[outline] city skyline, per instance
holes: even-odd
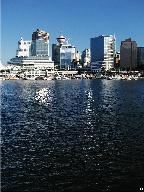
[[[15,51],[17,46],[17,42],[21,36],[26,40],[30,40],[32,33],[35,29],[40,28],[46,31],[50,34],[50,44],[56,43],[56,39],[60,32],[70,39],[70,41],[81,52],[85,49],[90,47],[90,38],[101,35],[106,35],[115,34],[116,37],[117,51],[119,51],[121,41],[125,39],[130,37],[137,42],[138,46],[144,46],[144,35],[142,29],[144,21],[143,8],[144,4],[143,0],[139,0],[138,2],[128,0],[124,1],[113,0],[109,2],[105,0],[101,1],[97,1],[93,0],[86,2],[81,0],[75,1],[77,0],[69,1],[63,0],[56,3],[50,0],[41,2],[32,0],[28,0],[22,1],[15,0],[11,1],[7,0],[2,0],[1,5],[2,12],[1,23],[1,30],[2,34],[1,37],[2,41],[1,45],[2,49],[1,54],[2,62],[7,62],[11,58],[15,56]]]

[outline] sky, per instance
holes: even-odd
[[[31,40],[31,36],[34,31],[38,28],[42,29],[50,34],[50,44],[56,43],[56,38],[60,33],[69,38],[69,42],[76,47],[78,51],[82,51],[85,49],[90,47],[90,38],[101,35],[111,35],[115,34],[116,38],[117,47],[117,51],[119,51],[119,47],[122,40],[130,37],[137,42],[138,46],[144,46],[144,0],[40,0],[1,0],[1,59],[3,63],[6,63],[10,58],[15,57],[16,53],[17,46],[17,42],[22,36],[26,40]]]

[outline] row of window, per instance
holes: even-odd
[[[27,49],[20,49],[17,51],[27,51]]]
[[[20,42],[19,41],[19,45],[23,44],[27,45],[25,44],[31,44],[31,42],[22,42],[24,43]]]

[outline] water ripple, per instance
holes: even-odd
[[[95,191],[99,192],[106,191],[128,191],[132,192],[139,191],[139,187],[143,187],[144,179],[144,153],[143,148],[144,134],[144,104],[143,100],[144,90],[143,81],[134,81],[130,82],[122,81],[92,80],[75,80],[71,81],[2,81],[2,112],[2,130],[1,134],[2,156],[2,191],[9,192],[18,192],[29,191],[34,192],[38,191],[59,192],[65,192],[78,191],[82,192]]]

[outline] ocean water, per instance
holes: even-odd
[[[2,125],[1,134],[1,184],[2,192],[99,192],[135,192],[144,190],[144,80],[130,81],[108,80],[82,80],[28,81],[16,80],[18,81],[1,81],[1,121]]]

